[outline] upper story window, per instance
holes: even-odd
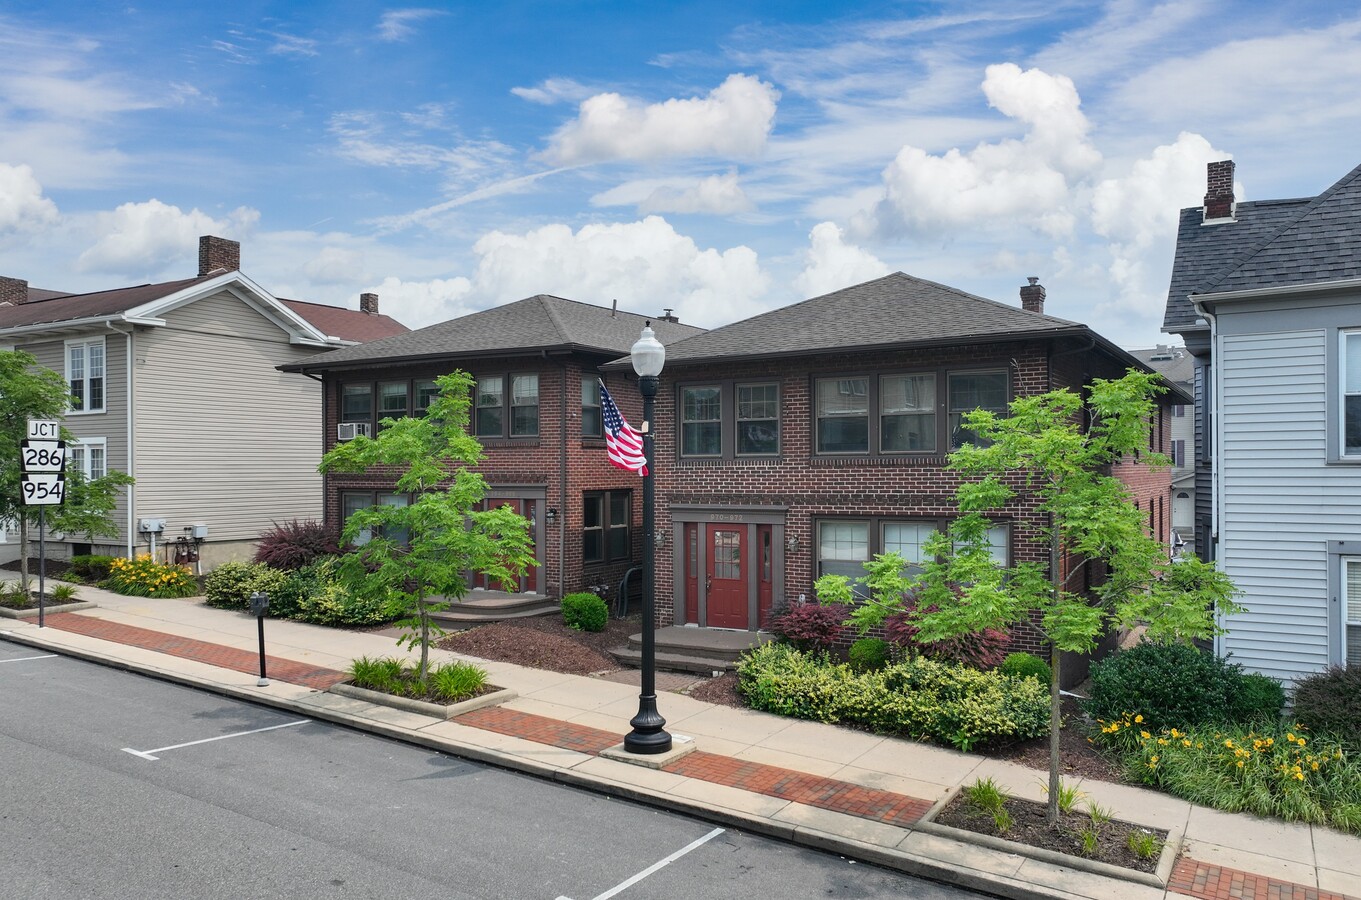
[[[535,437],[539,434],[538,374],[488,376],[478,379],[475,394],[475,434],[480,437]]]
[[[1344,373],[1342,380],[1343,398],[1343,455],[1348,456],[1361,456],[1361,331],[1343,333]]]
[[[412,410],[412,415],[419,417],[424,417],[428,411],[431,404],[439,393],[439,387],[433,379],[427,380],[423,379],[414,381],[414,393],[415,403]]]
[[[103,337],[85,340],[68,341],[65,345],[67,380],[72,397],[72,413],[105,412],[105,342]]]
[[[410,386],[409,382],[408,381],[379,382],[377,386],[378,402],[378,419],[389,418],[402,418],[408,415]]]
[[[617,490],[601,492],[588,492],[583,495],[583,561],[587,563],[627,560],[631,558],[632,550],[630,531],[631,519],[631,491]]]
[[[840,376],[815,379],[815,449],[818,454],[877,454],[944,453],[976,438],[962,426],[963,414],[978,408],[1006,412],[1009,378],[1007,370],[989,371],[927,372],[888,373],[875,378],[867,376]],[[940,385],[943,378],[948,404],[939,403]],[[951,434],[950,447],[944,447],[940,434]]]
[[[749,457],[778,455],[780,448],[780,397],[778,384],[774,382],[723,382],[714,384],[681,386],[679,393],[680,419],[680,452],[682,457]]]
[[[589,376],[583,375],[581,381],[582,412],[581,417],[581,437],[586,438],[603,438],[603,416],[601,404],[600,384],[597,376]]]
[[[398,419],[410,416],[424,416],[431,402],[438,394],[438,386],[433,379],[402,380],[348,383],[340,386],[339,422],[368,425],[370,435],[375,435],[379,422],[386,418]]]

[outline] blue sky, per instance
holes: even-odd
[[[0,272],[48,289],[87,290],[194,275],[198,234],[215,233],[242,241],[242,270],[275,295],[355,307],[360,291],[378,291],[383,310],[416,327],[541,292],[647,312],[673,307],[684,321],[711,327],[899,269],[1012,304],[1027,275],[1041,277],[1051,314],[1084,322],[1128,348],[1158,342],[1178,208],[1200,204],[1208,160],[1235,158],[1240,200],[1315,195],[1354,167],[1361,128],[1361,13],[1335,4],[1221,2],[693,3],[513,2],[396,6],[365,2],[106,3],[10,1],[0,6]]]

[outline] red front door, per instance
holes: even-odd
[[[748,628],[748,598],[746,538],[746,526],[735,527],[710,524],[706,528],[707,558],[706,584],[707,589],[707,627],[744,629]]]
[[[538,568],[532,566],[527,568],[522,576],[515,582],[506,584],[500,583],[492,583],[483,573],[474,573],[472,583],[473,587],[506,592],[537,592]],[[536,511],[536,502],[532,500],[523,500],[512,498],[490,498],[482,501],[480,505],[484,510],[508,505],[516,512],[528,519],[534,519]],[[537,549],[534,545],[534,528],[530,526],[531,552],[537,556]]]

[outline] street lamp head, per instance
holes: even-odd
[[[662,370],[665,359],[665,348],[657,339],[648,321],[643,328],[639,339],[633,344],[630,354],[632,365],[636,373],[641,377],[657,377]]]

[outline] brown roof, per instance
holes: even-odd
[[[0,329],[118,315],[149,302],[174,294],[207,278],[193,278],[178,281],[156,284],[149,284],[81,294],[69,294],[52,296],[55,292],[36,289],[29,289],[29,301],[18,306],[0,307]]]
[[[282,303],[307,321],[328,337],[336,337],[342,340],[360,343],[410,332],[409,328],[387,315],[373,315],[360,311],[312,302],[282,299]]]
[[[665,345],[702,332],[701,328],[547,295],[538,295],[395,336],[314,356],[304,361],[281,367],[286,371],[321,371],[412,360],[519,354],[544,351],[576,351],[611,356],[626,354],[638,338],[644,322],[649,320],[659,340]]]

